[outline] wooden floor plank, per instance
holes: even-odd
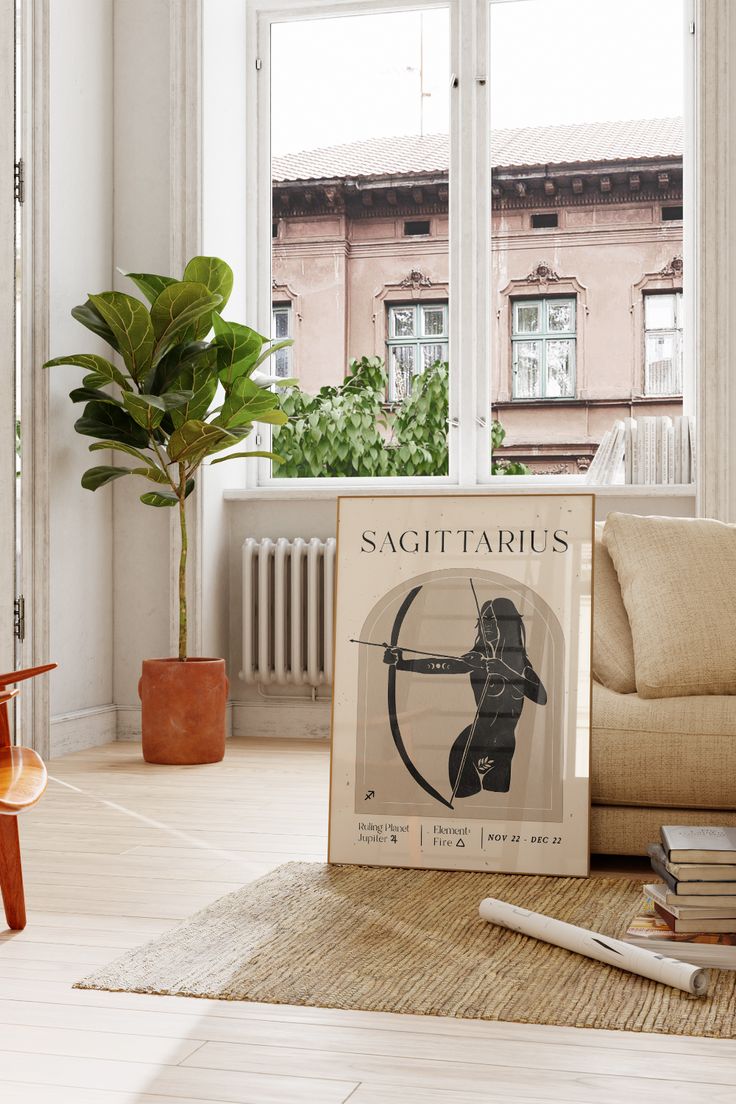
[[[723,1079],[711,1081],[709,1075],[713,1060],[709,1060],[705,1070],[693,1071],[694,1080],[689,1083],[669,1078],[671,1055],[658,1061],[649,1055],[645,1075],[629,1074],[630,1060],[622,1051],[615,1054],[615,1072],[599,1072],[595,1065],[595,1053],[589,1063],[573,1059],[568,1070],[555,1068],[559,1054],[547,1066],[539,1066],[539,1048],[523,1043],[515,1065],[506,1062],[507,1043],[495,1052],[479,1051],[477,1060],[473,1063],[456,1059],[457,1041],[442,1058],[393,1056],[387,1046],[387,1053],[377,1055],[344,1051],[228,1043],[206,1043],[181,1063],[188,1068],[240,1071],[249,1074],[267,1072],[277,1059],[280,1071],[319,1078],[334,1077],[362,1082],[404,1084],[413,1088],[441,1088],[449,1091],[466,1090],[478,1092],[487,1087],[505,1091],[512,1100],[515,1094],[532,1093],[543,1083],[549,1099],[572,1103],[586,1098],[593,1084],[598,1104],[646,1104],[654,1093],[666,1094],[670,1104],[691,1104],[697,1098],[702,1101],[706,1081],[708,1099],[719,1104],[733,1104],[736,1067],[732,1062],[727,1070],[718,1064],[717,1074]]]

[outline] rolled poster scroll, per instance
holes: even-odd
[[[479,913],[481,918],[495,924],[619,968],[680,989],[697,996],[704,996],[708,991],[709,975],[707,970],[681,961],[668,958],[654,951],[633,946],[625,942],[492,898],[487,898],[480,902]]]

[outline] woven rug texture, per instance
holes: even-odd
[[[621,879],[581,879],[290,863],[218,901],[150,943],[132,951],[77,984],[80,988],[543,1024],[729,1038],[736,1034],[736,971],[712,971],[710,995],[700,998],[480,921],[477,907],[483,897],[495,897],[621,938],[641,899],[641,882]]]

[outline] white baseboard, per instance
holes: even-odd
[[[326,739],[330,736],[330,701],[295,701],[233,701],[228,703],[226,715],[226,736]],[[53,716],[51,720],[50,758],[57,758],[74,752],[116,741],[139,741],[141,737],[141,705],[116,705],[111,704]]]
[[[141,741],[141,705],[121,705],[117,707],[117,740],[124,741]],[[228,702],[226,709],[226,737],[231,737],[233,725],[232,714],[232,703]]]
[[[54,759],[77,751],[110,743],[116,739],[117,725],[117,710],[114,704],[104,705],[52,716],[50,722],[50,758]]]
[[[330,700],[313,702],[301,700],[271,702],[255,701],[232,701],[233,735],[243,737],[270,737],[324,739],[330,736]]]

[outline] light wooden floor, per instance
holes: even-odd
[[[283,741],[230,741],[224,764],[195,768],[166,768],[143,765],[137,745],[122,743],[73,755],[51,764],[52,781],[42,805],[21,820],[30,922],[23,934],[0,933],[0,1101],[4,1104],[203,1104],[216,1102],[350,1104],[560,1104],[732,1104],[736,1099],[736,1042],[235,1003],[72,990],[72,982],[245,882],[290,859],[325,859],[328,752],[322,743]]]

